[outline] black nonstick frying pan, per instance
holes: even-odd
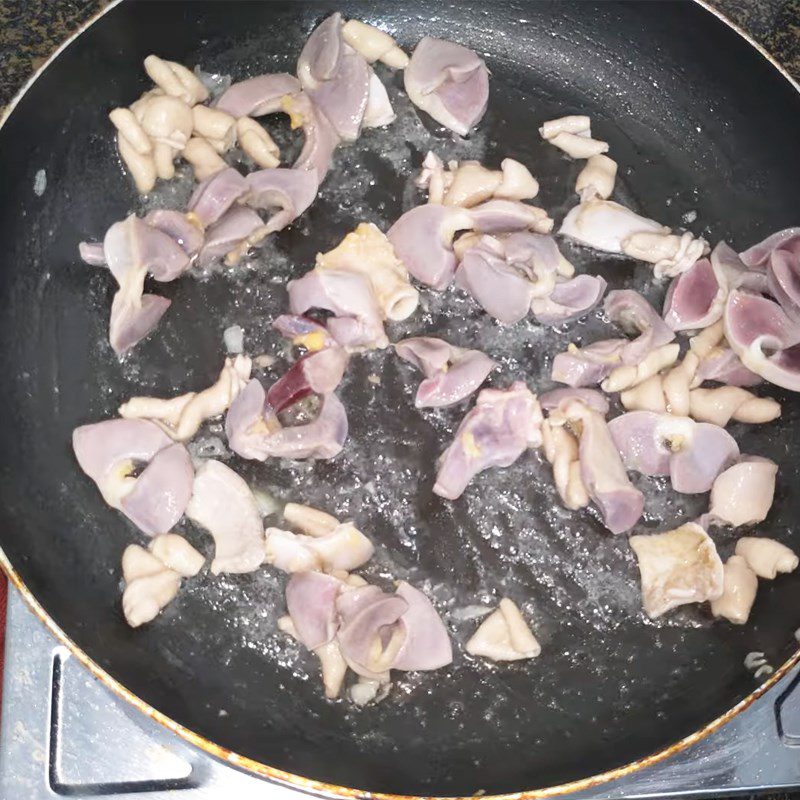
[[[476,624],[462,619],[457,610],[507,593],[525,606],[544,648],[537,660],[496,667],[467,659],[458,643],[454,665],[435,673],[405,676],[383,704],[361,710],[324,700],[314,662],[275,631],[285,579],[266,568],[245,576],[198,576],[152,625],[132,631],[119,610],[120,554],[138,535],[79,472],[68,443],[75,425],[108,417],[129,394],[181,392],[210,384],[223,359],[222,330],[236,322],[245,328],[248,351],[280,352],[269,322],[285,305],[284,285],[364,218],[385,227],[415,200],[410,177],[429,147],[448,157],[476,157],[494,165],[505,155],[524,160],[543,185],[538,202],[559,220],[571,202],[577,166],[540,141],[536,129],[543,119],[586,112],[620,164],[619,198],[658,220],[745,248],[772,231],[798,224],[800,96],[796,87],[738,33],[698,3],[344,2],[122,2],[94,22],[49,65],[21,98],[0,131],[0,376],[0,541],[4,568],[45,620],[68,636],[73,651],[129,701],[216,756],[303,788],[342,794],[355,790],[410,795],[530,794],[656,758],[686,737],[704,735],[764,690],[742,663],[747,652],[762,651],[778,677],[798,658],[794,632],[800,623],[800,573],[762,583],[749,625],[712,624],[706,611],[689,608],[653,625],[641,615],[636,567],[623,537],[610,537],[590,514],[561,513],[547,471],[535,453],[481,478],[453,505],[431,494],[433,465],[464,409],[421,416],[409,401],[417,379],[386,352],[356,359],[341,393],[350,414],[351,438],[341,459],[312,466],[231,462],[254,485],[284,499],[305,500],[356,520],[380,544],[372,575],[406,577],[434,596],[459,644]],[[239,79],[269,71],[290,70],[312,26],[336,9],[389,29],[408,50],[426,33],[467,44],[484,56],[492,73],[489,112],[470,140],[455,143],[400,97],[401,79],[382,71],[401,115],[395,126],[342,149],[317,201],[295,227],[278,235],[255,260],[257,268],[161,285],[174,303],[158,330],[121,364],[105,342],[112,284],[106,274],[79,263],[76,246],[133,210],[185,202],[186,183],[141,202],[119,165],[106,112],[131,102],[148,86],[141,63],[149,52]],[[390,335],[435,329],[457,343],[479,345],[503,362],[496,386],[519,376],[544,389],[552,353],[599,330],[599,319],[547,336],[531,322],[501,330],[452,290]],[[755,431],[733,430],[743,450],[769,456],[780,463],[777,499],[763,531],[800,550],[797,453],[800,446],[799,399],[772,390],[785,403],[781,422]],[[704,510],[706,499],[672,495],[666,487],[644,481],[649,509],[640,530],[663,530]],[[577,265],[659,298],[646,267],[566,248]],[[295,144],[284,120],[267,121],[290,154]],[[714,530],[722,557],[730,554],[736,534]],[[208,538],[187,526],[186,534],[208,552]]]

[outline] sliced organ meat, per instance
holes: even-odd
[[[499,185],[493,190],[493,197],[510,200],[525,200],[534,198],[539,193],[539,184],[525,165],[514,159],[506,158],[501,161],[501,179]]]
[[[669,233],[670,229],[650,219],[643,217],[614,201],[599,199],[591,199],[576,206],[567,214],[561,227],[560,233],[582,244],[604,251],[619,254],[623,254],[623,242],[635,232]]]
[[[273,321],[272,326],[284,337],[290,340],[293,345],[300,346],[311,352],[315,352],[337,344],[330,336],[324,325],[306,316],[289,314],[280,316]]]
[[[451,642],[446,628],[437,612],[426,595],[404,581],[399,581],[395,595],[405,601],[408,606],[399,618],[399,624],[404,633],[402,643],[391,665],[392,668],[406,671],[438,669],[451,663],[453,658]]]
[[[121,499],[120,507],[123,512],[140,530],[151,536],[168,533],[180,519],[186,509],[192,494],[194,471],[189,453],[181,443],[175,443],[156,453],[136,480],[132,489]]]
[[[312,422],[302,425],[282,427],[265,437],[262,446],[268,456],[293,459],[332,459],[341,452],[348,433],[348,423],[345,408],[336,395],[332,393],[323,396],[318,416]]]
[[[690,494],[704,493],[710,490],[717,476],[739,457],[739,448],[732,436],[723,429],[710,423],[697,423],[687,417],[680,417],[648,411],[632,411],[624,414],[610,421],[609,428],[626,468],[651,476],[669,475],[675,491]]]
[[[149,463],[157,453],[169,446],[173,441],[158,426],[147,420],[115,419],[81,426],[73,430],[72,441],[73,449],[80,468],[95,482],[107,504],[119,510],[122,499],[134,488],[137,479],[132,474],[137,465]]]
[[[553,223],[543,209],[512,200],[493,199],[468,209],[431,203],[413,208],[400,217],[389,231],[388,235],[398,256],[413,277],[437,290],[445,289],[454,278],[457,262],[453,247],[453,239],[457,231],[473,229],[483,234],[497,234],[532,231],[539,233],[549,233]],[[547,256],[542,247],[523,240],[512,241],[508,261],[533,278],[530,266],[526,267],[523,263],[537,258],[543,268]],[[480,240],[499,257],[505,257],[506,251],[497,244]],[[555,259],[560,258],[555,247]],[[540,252],[534,257],[534,248]]]
[[[337,603],[337,608],[342,626],[347,625],[363,610],[376,601],[387,596],[378,586],[364,584],[349,587],[338,596]]]
[[[339,138],[347,142],[355,141],[360,134],[368,103],[370,92],[370,70],[364,58],[346,45],[345,45],[336,74],[329,80],[322,82],[315,88],[305,88],[314,104],[330,123]]]
[[[440,457],[434,493],[449,500],[457,499],[474,476],[491,467],[507,467],[516,461],[528,447],[540,446],[542,416],[538,401],[523,382],[516,382],[506,390],[484,389],[478,395],[475,407],[464,417],[451,444]]]
[[[631,484],[604,415],[579,400],[572,400],[562,406],[557,413],[574,431],[579,440],[579,459],[582,481],[591,499],[600,511],[605,525],[612,533],[617,534],[630,530],[641,517],[644,505],[644,498],[641,492]],[[557,422],[557,415],[551,413],[550,422]]]
[[[428,377],[448,370],[450,362],[461,348],[457,348],[443,340],[435,337],[412,337],[395,343],[395,350],[398,356],[420,370]]]
[[[145,223],[132,214],[126,219],[111,226],[105,236],[103,245],[104,261],[119,284],[119,289],[113,297],[109,327],[109,341],[117,354],[122,355],[144,338],[154,329],[169,306],[171,301],[157,295],[143,294],[144,280],[149,271],[157,281],[172,281],[190,266],[190,258],[180,244],[162,231]]]
[[[589,157],[585,166],[578,176],[576,183],[575,190],[583,202],[596,198],[608,199],[613,192],[618,168],[617,163],[607,156],[602,154],[596,154]]]
[[[551,293],[556,284],[558,277],[570,277],[564,270],[565,265],[571,268],[561,254],[553,237],[529,231],[520,231],[504,235],[501,239],[504,256],[507,262],[525,274],[533,283],[533,297],[542,297]]]
[[[761,377],[744,366],[739,358],[725,342],[724,320],[721,319],[690,339],[690,352],[700,359],[690,388],[695,388],[707,380],[713,380],[735,386],[754,386],[761,382]]]
[[[456,275],[456,283],[465,290],[490,314],[504,324],[512,324],[522,319],[532,309],[542,323],[548,324],[561,323],[582,315],[598,300],[605,288],[605,283],[601,278],[583,275],[557,284],[564,260],[551,237],[527,231],[521,231],[499,236],[482,235],[463,251]]]
[[[716,478],[711,489],[709,514],[715,522],[736,527],[760,522],[765,519],[773,503],[778,466],[772,460],[756,456],[743,456],[740,461],[719,474]]]
[[[330,699],[336,698],[339,694],[343,685],[347,670],[347,664],[336,641],[332,641],[315,649],[314,652],[320,662],[326,697]]]
[[[559,353],[554,357],[551,375],[553,381],[566,384],[571,387],[583,387],[600,384],[622,361],[622,354],[630,342],[626,339],[611,339],[595,342],[582,348],[570,344],[566,351]]]
[[[743,537],[736,543],[736,555],[742,557],[757,576],[769,580],[775,579],[779,573],[789,573],[794,571],[800,562],[797,556],[790,548],[775,540],[763,537]]]
[[[747,622],[755,599],[758,587],[758,579],[756,574],[741,555],[732,555],[724,565],[723,584],[723,591],[720,597],[711,601],[711,610],[715,617],[723,617],[735,624],[741,625]]]
[[[79,243],[79,254],[81,259],[87,264],[91,266],[106,266],[106,261],[102,242],[87,242],[83,241]]]
[[[302,533],[315,537],[321,537],[331,532],[340,525],[339,520],[332,515],[320,510],[306,505],[294,503],[287,503],[283,511],[283,517],[285,522]]]
[[[320,646],[312,651],[319,660],[326,697],[332,699],[338,697],[344,682],[348,667],[342,655],[338,644],[334,639]],[[302,643],[291,616],[287,615],[278,619],[277,626],[279,630],[289,635],[296,640]]]
[[[702,329],[714,324],[722,317],[726,299],[730,291],[750,279],[745,266],[734,251],[724,242],[720,242],[711,253],[710,259],[703,258],[698,260],[686,271],[674,279],[668,291],[664,311],[664,319],[672,330],[693,330]]]
[[[383,319],[380,307],[367,277],[360,273],[333,269],[315,269],[288,283],[289,303],[292,314],[303,314],[313,309],[323,309],[336,315],[327,321],[326,327],[331,336],[341,345],[350,349],[370,349],[387,347],[388,341],[383,326]]]
[[[531,231],[542,234],[547,234],[551,232],[553,225],[553,221],[542,208],[516,201],[504,199],[492,199],[475,206],[469,210],[473,228],[481,233],[490,234],[508,233],[526,231]]]
[[[349,360],[347,352],[341,347],[333,346],[314,353],[309,353],[300,359],[277,381],[269,389],[266,396],[266,403],[274,413],[278,413],[300,400],[312,394],[328,394],[334,392],[341,381]]]
[[[800,325],[789,318],[779,304],[768,298],[740,290],[734,290],[728,295],[723,318],[726,339],[745,367],[770,382],[793,391],[800,391]]]
[[[265,562],[287,573],[293,573],[315,571],[325,571],[319,556],[310,546],[306,546],[306,540],[312,538],[274,527],[267,527],[265,533]]]
[[[526,317],[531,309],[531,304],[534,298],[534,284],[525,274],[507,261],[501,247],[491,247],[486,241],[466,251],[456,271],[456,284],[468,293],[485,311],[504,325],[512,325]]]
[[[330,270],[361,275],[367,279],[380,309],[382,318],[393,320],[407,319],[416,309],[419,301],[419,293],[410,283],[407,270],[396,254],[391,240],[373,223],[360,223],[353,232],[347,234],[339,245],[330,251],[317,254],[315,269],[319,271]]]
[[[158,559],[139,545],[129,545],[123,553],[122,561],[123,579],[125,583],[122,599],[123,613],[128,624],[135,628],[152,621],[177,595],[181,582],[181,576],[176,572],[168,568]]]
[[[149,397],[135,397],[120,406],[119,411],[120,416],[127,419],[151,419],[168,435],[176,441],[188,441],[195,435],[204,421],[224,413],[249,380],[252,364],[249,358],[240,354],[233,358],[227,358],[216,382],[211,386],[199,392],[191,392],[168,399]]]
[[[351,523],[343,523],[321,536],[311,536],[289,532],[276,528],[268,528],[266,532],[266,561],[287,572],[318,570],[326,572],[341,570],[349,572],[365,564],[373,556],[374,548],[370,540]]]
[[[694,262],[707,251],[707,243],[702,239],[697,239],[687,232],[681,235],[672,234],[670,229],[651,219],[646,218],[613,201],[595,197],[582,202],[571,210],[564,219],[560,233],[582,244],[607,252],[622,254],[653,263],[656,277],[676,275],[690,268]]]
[[[422,162],[422,167],[414,182],[417,187],[428,191],[428,204],[443,204],[445,195],[452,184],[453,178],[453,172],[446,168],[441,158],[435,153],[429,150]]]
[[[249,156],[259,168],[274,168],[280,165],[280,149],[264,127],[250,117],[242,117],[236,121],[234,128],[238,142],[239,147],[245,155]]]
[[[695,352],[689,351],[682,362],[665,373],[653,375],[632,388],[621,392],[620,400],[626,411],[643,410],[662,413],[667,412],[678,417],[689,416],[698,422],[708,422],[724,428],[733,420],[750,424],[763,424],[777,419],[781,414],[781,404],[771,398],[757,396],[743,388],[734,386],[722,386],[715,388],[692,388],[702,383],[703,378],[697,379],[699,360]]]
[[[551,293],[543,297],[533,299],[531,306],[533,312],[540,324],[555,326],[561,325],[575,320],[585,315],[600,303],[607,286],[606,280],[599,276],[582,274],[566,281],[557,283]]]
[[[309,208],[316,196],[318,187],[318,177],[315,169],[303,170],[280,168],[258,170],[250,173],[245,177],[246,187],[245,202],[251,207],[264,210],[275,210],[267,222],[265,234],[281,230],[292,222]]]
[[[397,256],[412,276],[422,283],[438,290],[443,290],[452,282],[456,268],[456,257],[453,251],[453,239],[457,231],[473,228],[472,216],[468,210],[427,204],[411,209],[400,217],[389,230],[387,234]]]
[[[538,657],[541,652],[541,647],[523,617],[518,607],[507,597],[500,601],[498,608],[486,617],[466,644],[466,651],[472,655],[498,661],[512,661]]]
[[[781,404],[769,397],[759,397],[741,387],[723,386],[713,389],[695,388],[689,393],[690,405],[690,416],[698,421],[709,422],[725,427],[731,420],[752,424],[763,424],[777,419],[781,414]]]
[[[172,440],[153,423],[146,420],[131,420],[117,419],[79,427],[73,433],[73,448],[81,469],[95,481],[105,501],[111,506],[120,510],[145,533],[151,536],[169,532],[182,516],[189,500],[194,473],[189,455],[182,445],[166,444]],[[142,464],[146,464],[144,470],[135,478],[132,473]]]
[[[286,597],[287,609],[295,628],[298,640],[309,649],[313,650],[332,641],[337,631],[337,616],[336,601],[342,588],[342,583],[337,578],[317,572],[302,572],[291,575],[286,587]]]
[[[573,115],[547,121],[539,129],[540,136],[551,144],[557,147],[573,158],[579,159],[595,157],[609,150],[609,143],[591,138],[591,125],[589,116],[579,115]]]
[[[362,124],[363,128],[374,128],[387,126],[397,119],[386,89],[383,83],[374,71],[369,69],[369,90],[366,107],[364,112]]]
[[[638,560],[641,579],[644,610],[650,618],[655,618],[680,605],[718,600],[723,594],[724,574],[723,566],[713,542],[703,528],[695,523],[689,523],[671,531],[650,535],[638,535],[630,537],[630,543]]]
[[[294,169],[312,171],[316,171],[317,179],[321,183],[331,166],[333,154],[341,140],[328,119],[314,104],[305,92],[286,97],[281,108],[290,116],[292,127],[302,127],[304,135],[304,145],[293,166]]]
[[[262,219],[257,212],[251,209],[236,206],[231,208],[215,223],[206,230],[205,241],[197,258],[199,266],[209,266],[215,259],[225,257],[229,264],[237,263],[251,245],[257,244],[268,233]]]
[[[655,278],[674,277],[688,270],[702,256],[708,252],[707,242],[701,238],[696,238],[689,232],[678,234],[643,231],[633,233],[622,242],[622,249],[626,255],[653,264]]]
[[[266,460],[267,455],[262,440],[275,430],[276,426],[268,426],[265,416],[269,411],[266,402],[266,393],[260,381],[252,378],[229,408],[225,421],[225,431],[229,446],[236,453],[246,459]]]
[[[104,238],[103,248],[106,265],[121,287],[136,273],[151,274],[156,280],[164,282],[174,280],[189,268],[191,262],[189,256],[180,243],[162,230],[131,214],[125,220],[113,224],[108,230]]]
[[[624,388],[639,382],[648,376],[638,373],[649,365],[648,358],[655,360],[654,370],[666,358],[671,357],[672,353],[661,354],[661,349],[675,338],[675,334],[668,327],[644,297],[632,290],[613,290],[605,298],[604,309],[610,320],[620,326],[627,334],[636,336],[633,340],[619,339],[600,340],[581,349],[571,344],[565,352],[557,354],[553,361],[552,380],[575,387],[591,385],[602,382],[605,391],[618,391],[617,384]],[[607,388],[606,381],[613,382],[614,388]]]
[[[502,160],[500,170],[491,170],[476,161],[449,162],[449,170],[445,171],[443,163],[433,152],[429,152],[423,164],[423,169],[417,184],[429,191],[428,203],[441,203],[445,205],[469,208],[492,198],[511,200],[520,200],[531,199],[538,194],[539,185],[528,169],[521,162],[508,158]]]
[[[739,358],[730,347],[718,347],[713,350],[705,357],[701,359],[695,375],[695,379],[698,386],[705,381],[714,381],[731,386],[748,387],[755,386],[762,382],[762,378],[744,366]]]
[[[628,335],[636,336],[632,340],[620,339],[601,340],[580,349],[571,344],[565,352],[557,354],[553,361],[552,380],[575,387],[591,385],[609,380],[626,388],[648,377],[637,372],[648,364],[647,357],[656,358],[656,365],[661,364],[662,357],[660,350],[675,338],[675,334],[665,323],[644,297],[632,290],[612,290],[605,298],[604,309],[610,320],[620,326]],[[605,382],[603,388],[607,391],[618,391],[618,388],[606,388]],[[663,358],[671,357],[672,353],[664,353]],[[633,378],[626,373],[634,372]]]
[[[675,333],[665,323],[648,301],[640,294],[632,290],[614,290],[608,293],[604,305],[604,309],[610,320],[620,326],[627,335],[636,337],[621,356],[625,363],[637,363],[652,349],[660,347],[675,340]]]
[[[767,291],[780,305],[789,318],[800,323],[800,228],[790,228],[773,234],[744,252],[740,256],[743,263],[757,274],[765,273]],[[757,285],[746,287],[756,291],[764,291]]]
[[[434,670],[452,662],[452,649],[447,630],[426,595],[401,580],[394,594],[388,594],[357,576],[336,577],[311,570],[294,573],[287,584],[286,597],[289,616],[279,620],[278,627],[303,643],[321,659],[327,696],[338,696],[347,666],[363,679],[385,686],[390,682],[390,669],[413,670]]]
[[[337,635],[339,646],[349,666],[360,675],[369,678],[378,678],[392,667],[407,634],[403,628],[397,624],[400,619],[409,609],[409,605],[402,597],[380,593],[344,621]]]
[[[109,323],[109,341],[116,354],[121,356],[149,335],[156,327],[171,304],[170,300],[154,294],[141,294],[144,277],[143,272],[138,280],[121,288],[113,297]]]
[[[403,69],[407,67],[409,59],[389,34],[376,27],[351,18],[344,26],[342,30],[342,35],[345,41],[356,50],[370,63],[380,61],[393,69]]]
[[[456,206],[464,208],[469,208],[492,197],[502,181],[502,176],[500,172],[488,169],[476,161],[467,161],[460,164],[450,161],[450,169],[446,179],[443,175],[441,179],[449,185],[441,201],[445,206]]]
[[[563,410],[570,401],[577,400],[606,417],[609,410],[609,404],[605,395],[600,391],[584,388],[559,388],[547,392],[539,396],[539,402],[543,411]]]
[[[297,78],[287,73],[276,73],[261,75],[232,84],[216,101],[215,108],[237,118],[246,116],[257,117],[281,110],[281,100],[288,95],[294,95],[302,89]]]
[[[324,19],[311,33],[306,41],[298,59],[297,66],[298,77],[303,85],[316,87],[321,83],[332,79],[337,73],[345,44],[342,37],[342,30],[343,22],[341,13],[336,12]]]
[[[252,379],[231,406],[226,417],[225,429],[230,447],[238,454],[245,458],[263,461],[270,457],[298,459],[315,458],[331,459],[340,452],[347,436],[348,426],[345,409],[335,394],[324,395],[318,415],[312,422],[302,425],[283,427],[266,403],[266,394],[262,385],[258,380]]]
[[[297,72],[301,85],[319,111],[326,117],[339,137],[345,141],[355,141],[359,136],[369,96],[370,70],[365,58],[344,41],[342,34],[343,21],[340,13],[336,12],[327,18],[311,33],[298,59]]]
[[[352,522],[344,522],[325,535],[313,537],[313,543],[310,545],[320,558],[327,570],[349,572],[367,563],[375,551],[373,544]]]
[[[796,254],[785,250],[777,250],[772,254],[767,272],[768,287],[771,294],[780,304],[788,316],[796,322],[800,323],[800,244],[798,244]],[[797,240],[800,243],[800,235]]]
[[[496,366],[495,362],[481,351],[458,348],[434,337],[415,337],[400,341],[395,346],[396,355],[422,370],[426,377],[421,383],[416,393],[415,404],[416,408],[449,406],[466,398],[476,391]]]
[[[245,179],[238,171],[230,166],[216,173],[199,184],[194,191],[188,203],[188,212],[205,228],[220,220],[232,205],[244,197],[247,192],[247,183]]]
[[[741,261],[750,269],[766,269],[773,253],[780,250],[786,251],[796,255],[800,255],[800,228],[790,228],[775,233],[769,236],[761,242],[740,253]]]
[[[665,302],[664,319],[672,330],[696,330],[712,324],[722,316],[723,304],[718,301],[720,286],[709,259],[703,258],[695,262],[690,269],[677,276],[670,286]]]
[[[462,136],[466,135],[482,118],[486,110],[489,95],[488,74],[485,64],[474,51],[454,43],[425,36],[416,47],[404,72],[405,89],[412,102],[439,123]]]
[[[151,211],[142,218],[146,224],[163,232],[180,245],[190,259],[198,253],[203,244],[203,233],[196,225],[191,222],[185,213],[174,210],[161,209]]]
[[[674,375],[678,368],[673,366],[677,363],[680,352],[680,344],[672,343],[651,350],[644,355],[640,361],[633,364],[629,363],[615,367],[601,384],[601,388],[607,393],[622,392],[638,386],[658,375],[663,370],[672,367],[668,375]],[[630,348],[626,348],[622,355],[629,356]]]
[[[200,553],[182,536],[172,533],[155,536],[149,544],[149,551],[168,568],[173,570],[183,577],[192,577],[198,574],[205,562],[204,556]]]
[[[546,418],[542,425],[542,444],[543,454],[552,467],[554,482],[558,493],[565,507],[571,510],[575,510],[589,506],[590,499],[581,474],[578,440],[563,424],[558,424]]]
[[[264,562],[264,531],[257,502],[246,482],[235,472],[221,462],[209,459],[202,464],[195,475],[192,497],[186,509],[187,517],[210,533],[215,543],[215,555],[210,567],[212,574],[252,572]]]

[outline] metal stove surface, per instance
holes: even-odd
[[[235,797],[239,800],[298,800],[299,791],[250,776],[203,754],[119,700],[94,678],[59,644],[29,610],[14,590],[9,597],[2,718],[0,722],[0,800],[50,800],[61,797],[125,800],[208,800]],[[758,702],[712,736],[662,764],[592,790],[568,796],[571,800],[720,795],[800,788],[800,674],[795,670]]]

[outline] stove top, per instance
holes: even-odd
[[[235,797],[239,800],[298,800],[299,791],[251,776],[218,761],[193,748],[116,697],[82,667],[25,606],[17,592],[9,592],[2,718],[0,724],[0,798],[47,800],[62,797],[125,800],[206,800]],[[800,673],[795,669],[758,702],[712,736],[661,764],[620,780],[569,796],[573,800],[720,795],[800,788]]]

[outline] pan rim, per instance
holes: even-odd
[[[453,796],[423,796],[375,792],[336,785],[290,773],[236,753],[211,741],[159,711],[132,692],[96,662],[63,631],[30,591],[0,545],[0,567],[26,604],[57,640],[95,677],[118,697],[186,742],[227,765],[292,790],[314,795],[335,798],[368,798],[372,800],[475,800],[477,795]],[[762,683],[730,709],[687,736],[647,756],[604,772],[558,785],[502,794],[482,795],[480,800],[534,800],[587,790],[630,775],[661,762],[709,736],[748,708],[800,663],[800,643],[798,649]],[[0,114],[1,130],[18,104],[34,83],[70,44],[102,17],[124,1],[113,0],[92,16],[56,48],[53,52],[32,74]],[[764,57],[789,83],[800,95],[800,84],[776,58],[749,34],[706,0],[691,0],[725,24]]]

